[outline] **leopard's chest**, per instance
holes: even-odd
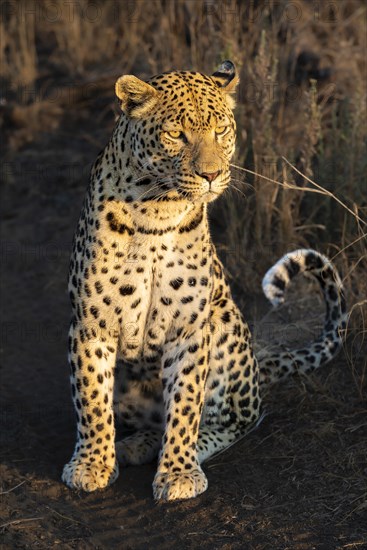
[[[189,254],[182,248],[176,248],[162,261],[157,263],[153,270],[151,293],[151,302],[147,314],[144,332],[144,356],[152,350],[162,349],[164,345],[168,345],[198,329],[202,330],[204,321],[208,318],[211,288],[211,274],[210,263],[206,257],[204,263],[197,253]]]
[[[150,238],[134,246],[134,253],[127,256],[114,292],[113,308],[117,316],[121,357],[127,361],[133,361],[150,364],[158,363],[165,347],[193,331],[202,330],[203,324],[208,317],[209,313],[211,286],[211,259],[207,254],[202,252],[202,246],[194,247],[187,243],[179,243],[172,237],[163,238],[155,239]]]
[[[179,226],[175,231],[153,231],[154,227],[144,227],[144,231],[139,231],[137,222],[133,227],[131,219],[118,218],[118,223],[111,223],[111,213],[100,216],[98,229],[87,229],[84,216],[79,235],[76,239],[69,286],[70,291],[76,296],[75,316],[92,327],[100,334],[107,332],[118,339],[119,354],[126,362],[153,364],[159,361],[166,345],[173,345],[178,338],[183,339],[192,332],[203,333],[203,326],[209,317],[210,303],[213,281],[213,250],[210,240],[205,216],[192,215],[194,223],[189,218],[187,225]],[[110,203],[107,208],[113,210]]]

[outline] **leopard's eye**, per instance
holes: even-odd
[[[169,137],[173,139],[177,139],[181,137],[182,133],[181,131],[168,131],[166,132]]]
[[[223,135],[227,132],[228,128],[228,126],[219,126],[215,128],[215,131],[216,135]]]

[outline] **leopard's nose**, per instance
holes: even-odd
[[[211,172],[207,172],[197,173],[199,176],[205,179],[210,183],[212,182],[220,175],[221,171],[222,170],[218,170],[218,171]]]

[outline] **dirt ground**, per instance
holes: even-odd
[[[2,162],[2,257],[1,430],[1,549],[21,548],[134,549],[155,548],[222,549],[361,550],[367,547],[367,437],[366,405],[362,400],[350,366],[344,354],[310,378],[293,380],[272,392],[266,399],[267,416],[255,432],[204,466],[209,480],[209,490],[193,501],[158,505],[153,502],[151,486],[156,464],[124,469],[115,484],[102,492],[87,494],[73,492],[62,484],[60,478],[63,465],[70,457],[74,446],[75,428],[69,385],[66,355],[69,314],[66,280],[71,241],[81,205],[91,163],[106,141],[113,125],[111,96],[95,106],[99,117],[91,116],[91,110],[76,109],[66,111],[57,131],[44,132],[17,153],[7,153]],[[252,320],[263,303],[236,291],[241,304],[249,303],[246,317]],[[362,350],[356,362],[366,360]]]

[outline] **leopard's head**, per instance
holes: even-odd
[[[235,150],[235,122],[232,111],[234,104],[233,94],[238,81],[235,68],[232,62],[226,60],[211,77],[195,72],[170,72],[156,76],[145,82],[132,75],[121,76],[116,83],[116,94],[121,101],[122,115],[117,139],[124,142],[121,147],[130,158],[129,165],[133,170],[133,180],[129,186],[129,191],[135,201],[144,196],[143,200],[174,197],[194,202],[210,202],[219,196],[227,187],[230,181],[230,160]]]

